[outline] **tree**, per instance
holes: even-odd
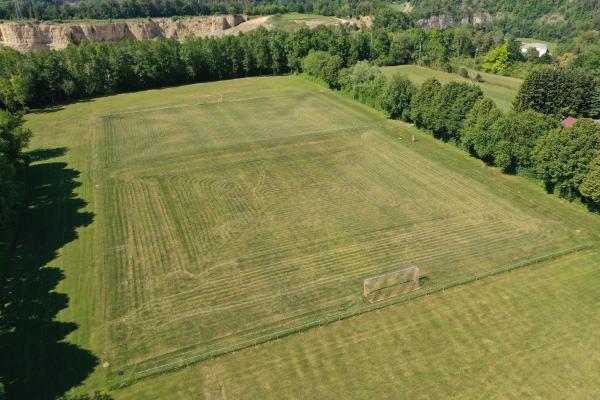
[[[386,82],[386,78],[378,67],[372,65],[366,61],[360,61],[352,67],[352,71],[349,77],[349,88],[354,97],[360,101],[376,108],[382,107],[382,95]]]
[[[413,97],[411,104],[411,119],[413,120],[417,127],[429,127],[431,124],[431,120],[434,102],[437,95],[442,88],[442,84],[435,78],[430,78],[425,80],[417,92]]]
[[[535,47],[531,47],[529,48],[528,48],[525,54],[526,61],[533,64],[538,62],[540,56],[538,51]]]
[[[13,222],[14,214],[14,209],[18,200],[17,186],[15,179],[15,167],[21,155],[21,151],[28,143],[32,133],[27,129],[23,128],[23,120],[21,116],[0,110],[0,231],[4,230],[6,226]]]
[[[22,126],[24,122],[22,116],[18,114],[13,114],[3,110],[0,110],[0,156],[4,156],[11,163],[15,163],[19,158],[21,154],[21,150],[28,145],[30,139],[32,134],[30,130],[25,128]]]
[[[4,156],[0,154],[0,231],[2,231],[13,222],[14,214],[14,207],[18,197],[17,190],[17,186],[15,182],[15,169],[12,163]]]
[[[489,163],[493,162],[496,150],[496,146],[500,138],[495,129],[492,129],[497,121],[504,116],[492,100],[486,97],[481,97],[475,104],[466,116],[463,126],[461,137],[461,141],[464,147],[472,154]]]
[[[593,202],[600,205],[600,151],[592,161],[589,166],[588,172],[579,189],[582,195],[588,198]]]
[[[551,129],[555,128],[559,125],[557,120],[531,110],[521,112],[511,112],[499,119],[492,125],[491,129],[497,136],[499,141],[494,151],[494,164],[501,168],[507,172],[514,172],[519,168],[531,168],[531,154],[539,138]]]
[[[536,145],[532,157],[534,168],[540,179],[544,181],[548,190],[555,192],[564,197],[572,198],[579,193],[579,188],[587,177],[592,159],[596,156],[600,148],[600,126],[590,119],[580,119],[572,128],[558,128],[550,130],[546,135],[542,136]]]
[[[442,87],[438,92],[433,100],[433,105],[429,121],[430,125],[426,127],[431,130],[435,136],[445,140],[453,140],[460,143],[460,133],[463,121],[468,113],[473,107],[477,100],[483,96],[480,86],[465,83],[451,82]]]
[[[522,43],[510,35],[506,41],[508,48],[509,62],[517,62],[524,61],[524,57],[521,51],[521,47]]]
[[[467,28],[461,27],[453,31],[452,46],[455,57],[472,57],[475,52],[475,47],[472,41],[472,31]]]
[[[332,55],[325,51],[313,51],[312,49],[304,59],[302,64],[303,66],[303,71],[310,75],[321,79],[331,87],[336,87],[338,84],[339,71],[343,68],[343,59],[337,55]]]
[[[406,121],[410,120],[410,111],[412,99],[416,92],[416,88],[412,82],[406,77],[399,73],[395,73],[387,83],[382,98],[382,107],[387,114],[392,118]]]
[[[527,75],[520,88],[518,93],[513,102],[513,108],[517,111],[523,111],[530,109],[546,114],[554,114],[564,117],[570,115],[588,117],[594,117],[600,112],[598,99],[599,93],[598,84],[590,73],[577,68],[553,68],[546,67],[533,70]]]
[[[484,56],[484,60],[483,67],[485,71],[496,73],[500,73],[504,71],[508,68],[509,60],[509,49],[506,43],[491,50]]]

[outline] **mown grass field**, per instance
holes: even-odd
[[[33,149],[65,150],[32,166],[60,164],[74,171],[74,195],[86,202],[77,211],[94,213],[91,223],[77,225],[77,237],[65,243],[49,263],[62,268],[66,277],[58,289],[70,296],[70,305],[60,316],[81,326],[69,339],[93,351],[108,368],[99,368],[86,385],[97,388],[115,381],[116,372],[124,369],[126,380],[137,371],[362,305],[362,278],[417,263],[427,277],[423,285],[434,285],[568,247],[600,237],[600,218],[577,206],[548,195],[533,183],[497,172],[455,148],[435,140],[407,125],[386,119],[376,111],[297,77],[290,76],[234,80],[112,96],[27,115],[27,124],[35,133]],[[50,217],[61,220],[60,208]]]
[[[340,24],[341,20],[337,18],[315,14],[286,13],[284,14],[278,14],[270,17],[266,20],[266,24],[271,27],[284,30],[291,31],[298,29],[305,26],[314,27],[320,25],[335,25]]]
[[[494,100],[498,107],[505,111],[508,110],[513,99],[516,95],[521,84],[522,80],[515,78],[481,72],[479,71],[469,70],[470,77],[474,78],[478,72],[483,79],[483,82],[477,82],[472,79],[461,78],[458,74],[441,71],[414,65],[399,65],[397,66],[382,67],[383,72],[389,76],[399,72],[407,76],[410,80],[419,85],[423,83],[426,79],[434,77],[444,84],[451,82],[461,82],[479,85],[486,96]]]
[[[424,398],[429,399],[486,399],[490,398],[593,399],[598,393],[597,372],[600,367],[600,318],[597,311],[600,280],[600,257],[595,249],[533,267],[507,273],[431,296],[356,317],[189,367],[178,372],[143,381],[131,387],[114,393],[116,400],[128,400],[154,398],[185,399],[256,399],[303,398],[337,399],[341,398],[370,399]]]

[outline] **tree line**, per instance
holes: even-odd
[[[304,60],[304,71],[321,80],[332,88],[341,90],[362,102],[383,111],[391,118],[412,122],[418,127],[428,131],[437,138],[458,145],[474,156],[509,173],[518,173],[535,177],[545,184],[547,190],[569,199],[579,198],[594,208],[600,207],[600,124],[587,117],[599,114],[600,108],[591,109],[585,71],[566,69],[535,71],[524,82],[509,112],[503,113],[490,98],[486,98],[478,85],[454,82],[443,85],[436,78],[429,78],[419,88],[400,73],[387,78],[379,68],[366,61],[361,61],[345,69],[335,55],[322,51],[311,51]],[[571,128],[561,127],[560,119],[569,114],[583,116]],[[560,89],[553,86],[562,84],[568,85]],[[542,94],[542,100],[537,97],[548,89],[548,94]],[[539,79],[549,74],[548,80]]]
[[[0,233],[6,232],[7,228],[14,223],[16,215],[16,208],[19,202],[22,189],[17,178],[17,170],[23,162],[22,155],[22,149],[27,146],[31,136],[31,131],[23,127],[23,119],[21,114],[14,114],[0,109]]]
[[[0,2],[0,19],[14,19],[21,18],[37,20],[98,19],[154,17],[162,17],[204,15],[231,14],[265,15],[294,12],[303,13],[313,13],[321,15],[344,17],[366,15],[375,15],[379,9],[387,7],[388,3],[377,0],[363,0],[357,1],[345,0],[207,0],[86,0],[75,2],[63,0],[34,0],[30,2],[22,2],[19,16],[13,2]]]
[[[504,63],[521,63],[520,43],[513,38],[467,27],[461,27],[442,30],[413,28],[404,29],[406,21],[399,17],[400,13],[386,13],[376,19],[374,28],[360,30],[347,26],[320,26],[314,29],[303,28],[290,32],[260,29],[244,34],[214,38],[188,38],[181,42],[171,39],[160,39],[152,41],[126,41],[111,43],[81,43],[59,51],[39,51],[24,55],[7,48],[0,48],[0,108],[14,110],[24,107],[37,107],[86,97],[172,85],[266,74],[297,72],[301,70],[300,60],[311,50],[326,51],[341,58],[344,67],[362,60],[368,60],[378,65],[417,64],[450,71],[455,70],[458,63],[485,56],[490,65],[500,65],[487,54],[497,54],[499,49],[508,49]]]
[[[171,39],[160,39],[152,41],[126,41],[111,43],[84,43],[58,51],[39,51],[24,55],[7,48],[0,48],[0,107],[11,110],[33,106],[37,107],[86,97],[172,85],[266,74],[275,74],[301,71],[301,60],[311,50],[326,51],[341,58],[344,67],[362,60],[368,60],[381,65],[415,63],[451,70],[449,60],[455,56],[471,57],[478,50],[485,51],[493,47],[495,42],[491,35],[464,28],[437,30],[410,29],[396,33],[376,24],[375,28],[360,30],[346,26],[320,26],[314,29],[302,28],[293,32],[271,31],[260,28],[245,34],[215,38],[188,38],[181,42]],[[386,25],[401,23],[393,18],[381,19],[379,23]]]

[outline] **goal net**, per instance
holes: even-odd
[[[363,293],[366,299],[372,303],[388,299],[415,290],[419,288],[419,282],[420,270],[416,265],[411,267],[388,273],[367,278],[363,282]]]

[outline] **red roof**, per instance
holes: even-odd
[[[572,127],[577,121],[577,119],[569,116],[570,117],[565,118],[562,122],[563,127],[568,128]]]

